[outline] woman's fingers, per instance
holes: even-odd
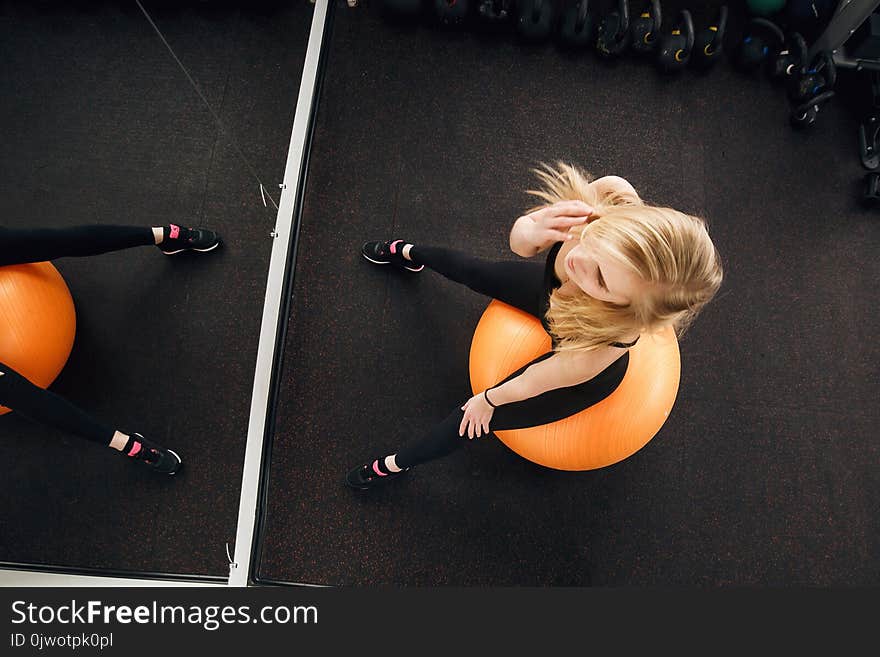
[[[581,215],[579,216],[573,216],[557,217],[551,221],[552,227],[559,228],[568,228],[586,223],[592,215]]]
[[[463,437],[467,431],[469,439],[473,439],[473,423],[466,412],[462,419],[459,429],[459,436]]]
[[[463,438],[466,432],[469,440],[475,437],[480,437],[489,433],[489,423],[488,419],[484,420],[478,420],[465,416],[462,421],[459,428],[459,436]]]
[[[557,207],[559,204],[542,208],[528,215],[536,224],[548,227],[568,227],[583,224],[595,215],[595,209],[585,203],[577,202],[573,202],[578,205]]]
[[[468,400],[461,408],[464,412],[459,428],[459,436],[463,438],[466,432],[470,440],[476,437],[480,437],[489,433],[489,423],[490,415],[482,419],[469,413],[468,410],[472,400]]]
[[[573,216],[588,215],[594,213],[594,208],[585,202],[577,200],[568,200],[559,202],[541,209],[547,211],[550,215],[557,216],[563,215]]]

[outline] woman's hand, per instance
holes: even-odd
[[[489,433],[489,424],[494,410],[485,399],[482,392],[468,400],[461,408],[465,412],[459,430],[459,435],[463,437],[466,431],[469,439]]]
[[[530,256],[547,248],[555,242],[569,240],[574,236],[568,232],[571,227],[586,224],[595,214],[594,208],[584,202],[575,200],[567,200],[558,202],[517,218],[511,238],[511,248],[520,255]]]

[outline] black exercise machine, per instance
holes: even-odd
[[[866,72],[870,88],[871,104],[858,126],[859,157],[862,165],[869,172],[865,175],[862,197],[865,202],[873,205],[880,204],[880,119],[880,16],[877,12],[880,0],[841,0],[824,31],[810,47],[810,54],[823,50],[831,52],[836,66]]]

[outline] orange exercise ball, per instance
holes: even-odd
[[[657,335],[644,335],[630,351],[630,360],[622,382],[611,394],[600,402],[574,415],[552,423],[521,429],[493,432],[505,445],[526,459],[551,468],[570,471],[592,470],[616,463],[635,453],[651,440],[661,428],[672,409],[678,390],[680,378],[680,355],[675,331],[669,327]],[[493,386],[535,358],[551,349],[551,340],[538,318],[498,300],[492,300],[477,325],[472,341],[469,362],[472,389],[474,394]]]
[[[73,347],[76,321],[74,303],[67,284],[51,262],[41,262],[0,267],[0,362],[12,368],[37,386],[45,389],[55,380],[65,365]],[[0,415],[10,412],[9,408],[0,406]]]

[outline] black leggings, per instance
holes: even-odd
[[[0,226],[0,266],[52,260],[63,257],[89,256],[139,246],[155,244],[152,228],[147,227],[90,225],[70,228],[46,229],[11,229]],[[116,432],[113,428],[94,418],[65,399],[32,383],[7,365],[0,362],[0,404],[28,418],[106,446]]]
[[[155,244],[152,228],[144,227],[109,225],[86,225],[76,227],[64,228],[12,229],[0,226],[0,266],[36,262],[49,261],[63,257],[75,257],[90,256],[133,247]]]
[[[425,265],[452,280],[463,284],[477,292],[499,300],[531,314],[540,319],[547,308],[548,299],[544,284],[544,263],[533,261],[492,261],[479,259],[451,249],[425,246],[413,246],[409,254],[414,262]],[[623,379],[629,360],[628,352],[624,352],[617,360],[595,377],[578,385],[551,390],[531,398],[499,406],[494,410],[489,430],[508,430],[542,425],[565,418],[597,403],[611,394]],[[406,468],[447,455],[462,447],[468,438],[458,435],[464,412],[457,406],[446,418],[429,429],[426,435],[396,452],[395,461],[399,467]],[[510,375],[497,385],[516,377],[532,364],[549,358],[553,351],[543,354]]]
[[[36,386],[16,371],[0,362],[0,403],[26,418],[76,435],[105,446],[109,444],[115,432],[113,428],[93,417],[61,396]]]

